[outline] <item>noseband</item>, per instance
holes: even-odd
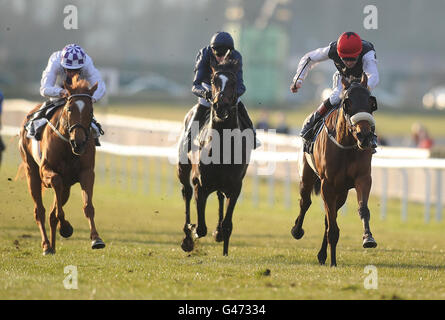
[[[354,82],[347,90],[342,101],[342,105],[343,113],[345,119],[347,123],[348,129],[351,133],[355,130],[357,123],[364,120],[368,122],[371,126],[375,126],[375,120],[371,114],[372,113],[366,112],[359,112],[351,116],[346,112],[345,102],[348,97],[350,92],[352,88],[354,88],[358,87],[358,85],[354,85]],[[367,89],[361,86],[359,86],[362,88]]]

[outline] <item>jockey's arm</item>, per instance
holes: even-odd
[[[241,54],[238,59],[239,68],[237,74],[237,93],[238,97],[242,96],[246,90],[246,88],[243,81],[242,59]]]
[[[376,55],[374,50],[371,50],[363,56],[362,63],[363,61],[363,70],[366,74],[368,78],[368,86],[371,91],[376,87],[379,81],[379,72],[378,74]]]
[[[206,99],[207,97],[207,90],[202,85],[203,82],[206,77],[206,65],[209,65],[208,59],[210,59],[203,54],[203,50],[200,50],[196,58],[196,61],[194,71],[195,74],[194,77],[192,89],[192,92],[195,96]]]
[[[50,56],[47,67],[45,69],[42,74],[41,82],[40,91],[41,96],[46,97],[60,97],[61,93],[64,89],[56,85],[57,75],[59,73],[60,63],[60,56],[57,51]]]
[[[90,84],[92,87],[97,81],[98,85],[98,86],[96,90],[93,94],[93,102],[97,102],[98,101],[104,96],[106,91],[106,87],[105,83],[102,79],[101,75],[99,71],[94,65],[91,59],[92,58],[87,57],[86,62],[86,63],[83,68],[83,71],[85,74],[86,79]]]
[[[301,84],[307,76],[310,70],[318,64],[318,63],[329,59],[328,53],[329,55],[330,46],[326,46],[328,47],[319,48],[315,50],[309,52],[302,57],[300,61],[298,66],[297,71],[293,79],[293,84],[297,83],[297,80]]]

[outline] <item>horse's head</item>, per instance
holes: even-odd
[[[357,141],[357,146],[362,150],[371,148],[371,144],[373,135],[373,128],[375,125],[375,120],[372,113],[377,110],[377,105],[376,98],[370,94],[367,85],[368,78],[364,72],[360,82],[355,82],[349,83],[342,77],[342,82],[344,89],[344,93],[342,103],[343,113],[346,119],[349,130]]]
[[[231,111],[236,108],[238,96],[237,95],[237,74],[239,67],[238,61],[230,59],[228,59],[229,50],[222,63],[218,64],[212,58],[211,63],[212,75],[211,79],[212,93],[212,106],[213,118],[217,121],[225,121],[230,117]]]
[[[69,140],[73,154],[80,155],[85,151],[85,147],[89,138],[90,129],[93,116],[93,105],[92,96],[98,85],[97,81],[90,89],[88,81],[80,80],[76,75],[72,81],[71,85],[65,82],[64,87],[69,93],[69,95],[63,111],[67,129],[69,134]]]

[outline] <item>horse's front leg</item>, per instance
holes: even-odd
[[[217,195],[219,204],[218,217],[218,222],[216,230],[213,233],[214,238],[216,242],[222,242],[223,240],[222,229],[222,223],[224,215],[224,203],[225,197],[223,193],[219,191],[218,190]]]
[[[363,223],[364,230],[363,241],[363,248],[376,248],[377,244],[372,235],[369,224],[370,218],[370,212],[368,206],[368,201],[371,187],[372,183],[372,179],[371,175],[367,175],[359,177],[355,180],[355,187],[357,194],[357,199],[359,207],[358,212],[361,219]]]
[[[52,250],[55,252],[56,234],[57,223],[58,225],[59,223],[60,233],[63,237],[68,237],[72,235],[73,229],[70,223],[65,219],[65,215],[63,210],[63,206],[67,199],[66,195],[69,190],[67,191],[64,185],[62,177],[54,171],[53,171],[46,163],[42,165],[41,172],[42,180],[43,184],[47,187],[53,187],[55,194],[55,198],[53,208],[49,217],[50,229],[50,241]]]
[[[95,224],[94,218],[95,214],[95,210],[92,202],[93,192],[93,188],[95,176],[94,170],[91,168],[87,168],[89,169],[82,170],[79,177],[79,181],[81,186],[83,201],[84,205],[83,208],[85,216],[88,219],[90,228],[90,238],[92,241],[92,249],[101,249],[105,247],[105,244],[99,236]]]
[[[291,231],[292,236],[297,240],[302,238],[304,234],[304,230],[302,227],[305,215],[311,204],[312,203],[311,198],[311,193],[314,187],[315,182],[318,178],[313,171],[305,159],[304,160],[304,166],[302,178],[300,185],[300,212]]]
[[[190,205],[191,199],[193,195],[193,190],[191,186],[189,185],[188,181],[186,181],[182,188],[182,192],[183,198],[185,202],[185,224],[183,230],[185,234],[185,237],[182,242],[181,247],[185,252],[189,252],[193,250],[194,246],[194,244],[192,236],[192,228],[190,216]]]
[[[241,191],[242,183],[240,182],[238,186],[234,186],[234,187],[231,193],[227,195],[227,208],[225,217],[221,224],[223,236],[223,255],[226,256],[228,255],[229,240],[231,235],[233,226],[232,221],[233,214],[236,203]]]
[[[197,214],[198,220],[196,229],[196,233],[198,238],[206,236],[207,232],[207,230],[205,218],[205,209],[207,200],[209,193],[202,187],[198,184],[195,188],[195,197],[197,209]]]

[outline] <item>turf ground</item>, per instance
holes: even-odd
[[[338,268],[326,266],[319,266],[316,255],[321,244],[323,229],[323,215],[319,197],[315,198],[304,224],[305,236],[297,242],[289,233],[298,212],[297,202],[293,201],[291,209],[286,209],[279,197],[272,207],[265,200],[257,207],[247,201],[250,185],[247,179],[244,199],[236,208],[233,222],[234,226],[228,257],[222,257],[222,244],[214,242],[210,235],[217,222],[216,196],[209,200],[207,212],[208,236],[198,240],[195,251],[190,254],[181,251],[180,244],[183,237],[184,210],[178,184],[173,184],[173,194],[166,193],[163,188],[151,188],[149,193],[108,183],[106,179],[99,178],[95,186],[94,201],[96,209],[96,223],[100,235],[108,246],[102,250],[90,250],[88,223],[83,214],[79,185],[73,187],[70,200],[65,207],[66,216],[74,228],[74,235],[67,240],[57,236],[57,254],[43,257],[40,245],[40,236],[33,217],[33,206],[24,180],[14,181],[17,167],[14,162],[16,143],[15,139],[5,139],[10,153],[5,159],[0,170],[0,299],[254,299],[445,299],[445,251],[444,222],[423,223],[423,205],[410,203],[408,222],[400,222],[400,201],[389,201],[388,216],[384,221],[379,218],[379,200],[374,198],[370,203],[372,231],[378,243],[378,248],[365,250],[361,246],[362,226],[357,214],[354,194],[350,193],[347,213],[339,215],[340,238],[337,250]],[[65,266],[76,266],[78,276],[78,289],[68,290],[64,288]],[[363,271],[368,264],[377,267],[377,289],[365,289],[363,285],[368,275]],[[48,213],[54,192],[45,192],[45,205]],[[267,196],[267,188],[261,187],[263,196]],[[194,206],[191,220],[196,221]],[[298,189],[294,188],[294,197],[298,198]]]

